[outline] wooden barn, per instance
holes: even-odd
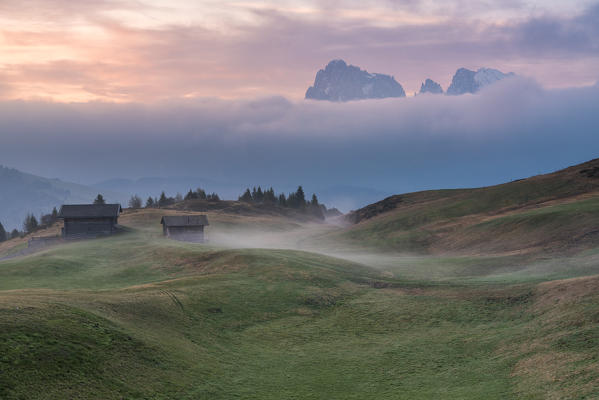
[[[62,229],[62,236],[66,239],[91,238],[110,235],[117,231],[118,218],[122,210],[120,204],[77,204],[75,205],[63,205],[60,210],[58,217],[64,221],[64,226]]]
[[[204,242],[204,227],[209,225],[206,215],[185,215],[181,216],[166,216],[162,217],[161,222],[163,226],[163,231],[164,235],[172,239],[197,243],[201,243]]]

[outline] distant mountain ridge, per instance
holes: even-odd
[[[405,92],[401,84],[397,82],[393,76],[379,73],[370,73],[353,65],[348,65],[344,60],[338,59],[329,62],[324,69],[318,71],[315,78],[314,85],[308,88],[305,95],[305,99],[324,100],[339,102],[366,99],[376,99],[406,97]],[[488,68],[480,68],[475,71],[460,67],[455,73],[447,90],[446,95],[458,95],[477,92],[483,88],[504,79],[515,76],[514,72],[504,73],[496,69]],[[422,84],[419,93],[444,94],[443,87],[428,77]]]
[[[98,193],[98,189],[83,185],[67,182],[57,179],[44,178],[7,167],[0,166],[0,221],[6,229],[22,228],[22,223],[27,213],[32,213],[38,217],[42,213],[49,213],[53,207],[59,207],[64,203],[91,203]],[[126,204],[128,196],[109,191],[100,191],[108,201]]]
[[[318,71],[313,86],[309,87],[305,95],[306,99],[337,101],[344,101],[364,99],[376,99],[394,97],[405,97],[405,92],[402,86],[395,80],[393,76],[376,73],[370,73],[355,66],[346,64],[344,60],[333,60],[327,64],[325,68]]]
[[[461,68],[456,71],[451,84],[447,90],[447,95],[459,95],[469,93],[475,93],[484,87],[504,79],[515,76],[514,72],[507,73],[507,74],[495,69],[487,68],[481,68],[476,71],[469,70],[465,68]]]
[[[423,83],[422,83],[419,94],[427,93],[438,94],[443,94],[443,90],[440,84],[439,84],[431,79],[427,78],[425,82]]]

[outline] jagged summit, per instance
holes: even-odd
[[[495,69],[487,68],[481,68],[476,71],[474,71],[464,68],[460,68],[456,71],[451,84],[447,90],[447,95],[458,95],[468,93],[474,93],[484,87],[506,78],[514,76],[516,75],[512,72],[508,73],[507,74]]]
[[[345,101],[363,99],[377,99],[392,97],[405,97],[405,92],[402,86],[395,80],[393,76],[376,73],[370,73],[355,66],[347,64],[344,60],[338,59],[330,61],[325,68],[318,71],[313,86],[309,87],[304,98],[309,99],[336,101]]]
[[[420,94],[427,93],[438,94],[442,94],[443,92],[441,85],[434,81],[428,78],[427,78],[424,83],[421,84],[420,93],[419,91]]]

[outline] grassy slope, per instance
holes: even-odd
[[[595,247],[599,242],[599,159],[557,172],[496,186],[474,189],[428,191],[394,196],[357,211],[351,216],[358,223],[346,231],[333,234],[332,239],[343,240],[353,246],[377,247],[383,250],[419,253],[446,254],[533,254],[573,252]]]
[[[598,337],[596,305],[599,301],[599,279],[590,278],[535,284],[515,274],[508,285],[405,283],[357,264],[312,253],[284,250],[226,249],[167,241],[159,236],[159,211],[152,210],[127,214],[121,221],[135,230],[119,237],[63,245],[28,257],[0,262],[0,399],[124,398],[219,399],[244,398],[269,399],[460,398],[578,398],[599,396],[595,382],[599,379],[598,360],[594,357]],[[292,222],[275,219],[262,220],[213,215],[211,229],[218,227],[235,231],[264,223],[282,232],[295,226]]]

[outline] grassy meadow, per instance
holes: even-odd
[[[0,399],[352,399],[420,399],[593,398],[599,396],[598,323],[599,279],[594,277],[554,280],[546,266],[520,265],[519,257],[487,257],[391,256],[374,252],[339,258],[316,252],[275,248],[237,248],[216,243],[197,245],[167,240],[160,235],[160,210],[128,212],[120,219],[129,232],[110,238],[68,243],[33,254],[0,262]],[[265,219],[213,214],[208,234],[253,235],[255,240],[268,230],[302,243],[309,234],[329,234],[330,226],[317,228],[270,217]],[[595,272],[597,252],[589,251],[576,257],[588,264],[585,273]],[[581,274],[555,265],[560,279]],[[563,258],[566,265],[578,265],[577,258]]]

